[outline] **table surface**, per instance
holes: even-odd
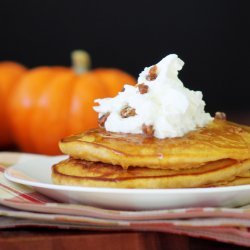
[[[0,231],[0,250],[63,250],[69,249],[74,250],[74,249],[95,250],[99,249],[106,250],[184,250],[196,250],[200,249],[205,250],[230,250],[235,249],[239,250],[250,249],[248,248],[214,241],[206,239],[193,238],[186,236],[163,233],[147,232],[98,232],[67,230],[40,229],[30,228],[29,229],[7,230]]]
[[[28,228],[20,228],[0,230],[0,249],[3,250],[49,250],[79,249],[90,250],[94,249],[111,250],[161,250],[165,249],[172,250],[196,250],[200,249],[205,250],[229,250],[234,249],[241,250],[249,248],[213,241],[215,240],[195,238],[181,235],[177,235],[165,233],[147,232],[111,232],[107,231],[103,232],[89,231],[71,230],[34,228],[30,227]],[[229,116],[230,120],[250,125],[250,113],[233,113]]]

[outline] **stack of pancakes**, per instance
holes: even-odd
[[[81,134],[67,137],[61,140],[59,144],[61,151],[70,156],[69,159],[63,161],[53,166],[52,171],[52,178],[55,184],[95,187],[130,188],[184,188],[207,187],[224,186],[250,184],[250,127],[228,122],[225,120],[215,119],[205,127],[190,132],[183,137],[173,138],[159,139],[140,134],[129,134],[108,132],[101,128],[90,130]]]

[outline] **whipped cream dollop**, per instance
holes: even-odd
[[[150,67],[147,67],[140,73],[137,86],[125,85],[123,91],[113,98],[98,99],[94,101],[100,104],[93,109],[99,113],[99,120],[107,131],[116,132],[140,134],[146,133],[161,139],[166,138],[180,137],[191,131],[204,126],[213,119],[210,115],[204,111],[205,103],[202,98],[202,93],[199,91],[193,91],[186,88],[178,77],[178,73],[182,68],[185,63],[174,54],[170,54],[164,58],[158,63]]]

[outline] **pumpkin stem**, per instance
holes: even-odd
[[[89,70],[91,66],[91,60],[90,56],[86,51],[82,50],[76,50],[71,53],[72,67],[76,74],[81,74]]]

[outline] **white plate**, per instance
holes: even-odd
[[[56,163],[65,158],[65,156],[51,157],[45,156],[41,156],[27,161],[21,162],[8,168],[5,172],[5,177],[9,180],[21,184],[27,185],[32,187],[39,192],[47,196],[56,200],[68,203],[77,203],[111,209],[134,210],[168,209],[173,208],[202,207],[220,207],[224,206],[229,207],[234,207],[244,205],[250,202],[250,185],[214,188],[162,189],[126,189],[104,188],[96,188],[58,185],[52,184],[51,175],[51,166]]]

